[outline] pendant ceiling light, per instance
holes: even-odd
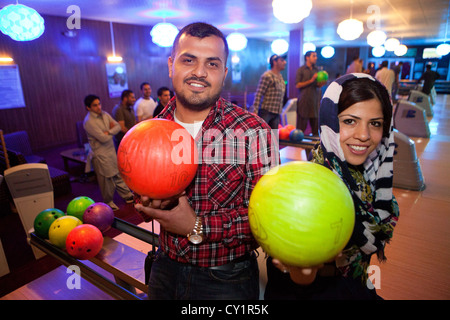
[[[152,42],[161,47],[171,47],[179,31],[176,26],[170,23],[163,22],[155,25],[152,29],[150,33],[150,34],[152,38]]]
[[[385,32],[381,30],[375,30],[371,32],[370,32],[367,37],[367,42],[371,47],[375,47],[380,46],[384,44],[387,38],[387,36]]]
[[[402,44],[401,44],[394,50],[394,54],[398,56],[402,56],[406,54],[408,49],[406,45]]]
[[[384,56],[384,55],[386,51],[387,50],[383,47],[385,46],[376,46],[378,47],[373,47],[372,50],[372,55],[375,57],[380,57]]]
[[[272,52],[276,54],[281,55],[287,52],[289,48],[289,44],[286,40],[282,39],[277,39],[272,42],[271,47]]]
[[[446,26],[444,42],[436,47],[436,53],[441,56],[444,56],[450,53],[450,45],[446,43],[447,39],[448,25],[449,15],[450,9],[450,5],[448,10],[447,17]]]
[[[339,23],[337,30],[337,32],[342,39],[345,40],[349,41],[357,39],[363,32],[364,31],[363,24],[361,21],[352,18],[353,2],[353,0],[351,0],[351,3],[350,18],[343,21]]]
[[[35,10],[24,5],[18,4],[14,5],[12,4],[4,7],[0,10],[0,29],[3,34],[10,36],[13,40],[20,41],[30,41],[39,38],[43,33],[45,29],[44,20],[40,14]]]
[[[244,34],[237,32],[233,32],[226,37],[227,42],[230,50],[235,51],[240,51],[246,48],[248,40],[247,39]]]
[[[335,53],[335,51],[334,47],[327,45],[321,49],[321,54],[323,57],[328,59],[329,58],[333,57]]]
[[[304,18],[308,17],[312,8],[312,0],[273,0],[272,4],[273,8],[273,13],[276,18],[281,21],[285,23],[297,23],[301,22]]]
[[[238,55],[237,54],[236,52],[232,57],[231,60],[233,64],[238,64],[240,61],[240,59]]]
[[[363,28],[363,24],[361,21],[354,19],[348,19],[343,21],[338,25],[338,27],[337,32],[342,39],[344,40],[348,40],[348,41],[357,39],[362,33],[364,29]]]
[[[384,45],[387,52],[388,51],[395,51],[400,44],[400,41],[396,38],[390,38],[388,39],[387,39]]]
[[[314,43],[311,42],[307,42],[303,44],[303,52],[304,54],[309,51],[314,51],[314,52],[316,51],[316,47]]]
[[[446,43],[442,43],[436,47],[436,53],[441,56],[444,56],[450,53],[450,45]]]

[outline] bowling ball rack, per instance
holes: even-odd
[[[142,300],[143,298],[135,293],[135,292],[128,284],[121,281],[112,282],[112,281],[89,266],[83,261],[70,256],[66,251],[55,246],[48,241],[38,236],[33,232],[29,233],[30,244],[32,245],[49,255],[55,258],[65,266],[77,265],[80,269],[80,273],[83,278],[91,283],[114,298],[120,300]],[[155,246],[159,246],[158,235],[140,227],[115,217],[112,227],[129,235]],[[89,260],[95,264],[95,258]],[[114,269],[112,266],[108,271]],[[141,268],[144,269],[144,263]]]
[[[317,136],[308,136],[308,135],[303,138],[303,140],[299,142],[295,142],[290,140],[284,140],[280,139],[279,141],[279,145],[282,146],[290,146],[302,148],[307,152],[307,154],[313,149],[316,144],[320,142],[320,138]]]

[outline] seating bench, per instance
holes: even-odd
[[[28,135],[26,131],[19,131],[11,133],[5,134],[4,137],[5,144],[8,150],[13,150],[22,154],[26,160],[26,163],[46,163],[45,158],[33,154]]]
[[[62,170],[49,166],[48,165],[50,175],[52,180],[54,196],[57,197],[70,193],[71,191],[70,177],[68,173]],[[26,159],[23,154],[17,151],[12,150],[8,148],[7,152],[11,168],[12,167],[17,165],[29,163]],[[4,152],[0,149],[0,173],[2,173],[7,169],[6,166],[5,156]],[[4,194],[6,186],[6,182],[3,182],[0,188],[0,202],[8,198],[8,196]],[[9,191],[6,193],[9,194]]]

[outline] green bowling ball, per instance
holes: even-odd
[[[42,211],[37,215],[34,221],[34,226],[35,234],[40,237],[44,239],[48,239],[49,237],[48,235],[49,229],[52,223],[57,219],[63,216],[66,216],[64,212],[58,209],[54,208],[50,208]]]
[[[71,200],[67,207],[66,213],[68,215],[77,217],[79,220],[83,221],[83,216],[85,211],[90,205],[95,203],[95,201],[90,198],[86,196],[81,196],[75,198]]]
[[[316,81],[319,82],[324,82],[328,80],[328,73],[325,71],[319,71],[317,74],[317,76]]]

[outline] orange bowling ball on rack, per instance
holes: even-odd
[[[66,239],[66,248],[68,253],[72,256],[78,259],[82,260],[86,260],[90,259],[94,257],[99,253],[102,248],[103,244],[103,237],[101,231],[96,227],[90,224],[83,224],[78,226],[71,230]]]

